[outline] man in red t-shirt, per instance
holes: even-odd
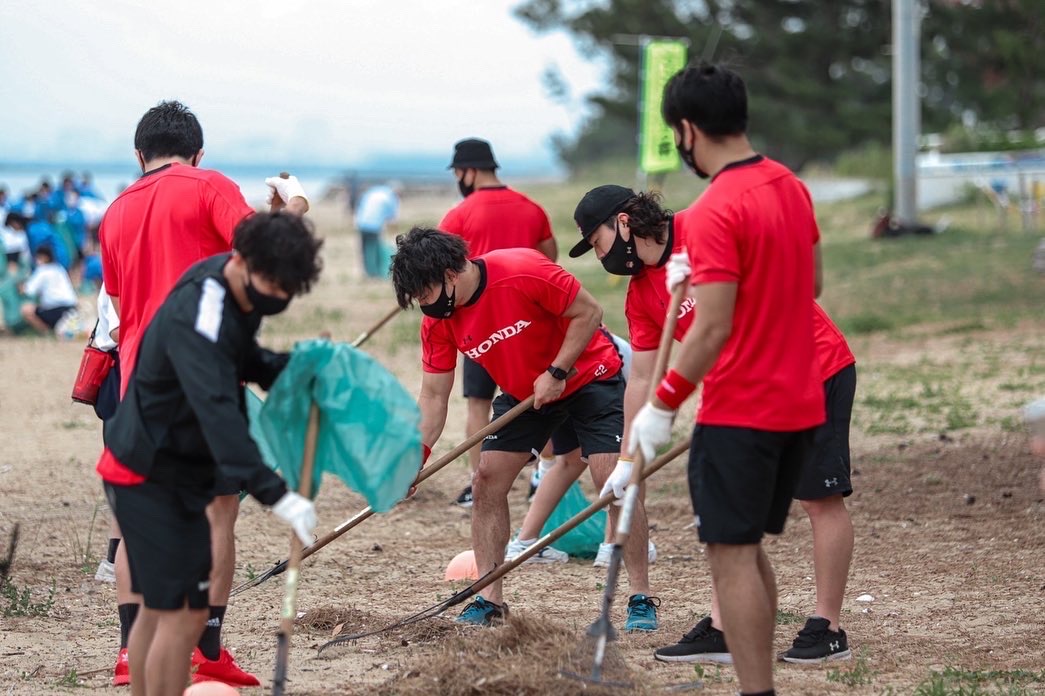
[[[553,430],[566,423],[574,429],[597,484],[601,486],[617,461],[621,436],[623,383],[620,358],[610,339],[599,328],[603,310],[576,278],[532,249],[497,250],[470,259],[463,239],[434,229],[415,228],[399,240],[391,274],[399,305],[405,309],[416,300],[425,316],[421,326],[423,376],[418,403],[422,413],[421,432],[427,454],[444,429],[458,351],[470,357],[486,369],[503,392],[493,401],[496,418],[533,393],[535,405],[483,441],[480,464],[473,481],[472,540],[479,574],[485,574],[503,562],[510,521],[507,493],[532,452],[544,446]],[[490,584],[460,615],[459,622],[487,625],[504,617],[501,581]]]
[[[469,256],[479,256],[498,249],[517,248],[536,249],[554,262],[557,257],[557,247],[547,214],[539,205],[524,195],[507,187],[496,175],[497,164],[489,142],[476,138],[468,138],[455,143],[452,161],[448,168],[453,170],[463,201],[446,214],[439,226],[440,230],[458,235],[466,240]],[[471,358],[462,356],[463,393],[468,403],[466,433],[469,437],[488,423],[497,385],[487,372]],[[455,500],[461,507],[470,507],[472,502],[472,488],[470,483]],[[477,445],[467,453],[473,476],[479,463],[481,445]]]
[[[99,231],[105,286],[120,317],[121,396],[126,389],[137,357],[139,342],[151,319],[181,275],[196,261],[230,250],[234,227],[253,211],[234,182],[218,172],[197,168],[203,156],[203,132],[194,114],[177,101],[162,102],[145,113],[137,125],[134,141],[135,153],[143,175],[120,194],[107,209]],[[212,529],[213,572],[210,587],[211,615],[193,660],[198,673],[235,685],[257,685],[259,680],[240,669],[228,652],[220,644],[220,634],[235,565],[234,529],[241,481],[223,481],[218,487],[219,495],[207,509]],[[114,675],[114,684],[130,683],[126,654],[127,637],[142,597],[131,593],[125,549],[120,548],[116,556],[118,601],[121,626],[121,648]],[[303,215],[309,204],[296,178],[273,178],[266,180],[291,213]],[[138,482],[132,471],[106,471],[106,481],[131,484]]]
[[[629,448],[640,447],[647,458],[669,440],[675,412],[701,381],[704,387],[689,462],[690,491],[700,539],[708,545],[708,558],[719,597],[723,627],[743,694],[773,694],[772,649],[777,590],[771,565],[760,544],[765,533],[781,534],[802,468],[813,464],[815,429],[825,422],[824,387],[815,353],[813,301],[821,283],[819,235],[808,191],[788,169],[755,153],[746,137],[747,97],[743,80],[727,69],[704,64],[678,72],[664,88],[663,114],[675,133],[681,159],[700,176],[714,177],[708,189],[686,213],[681,233],[691,262],[697,312],[674,363],[653,397],[636,415],[629,433]]]
[[[851,655],[845,632],[838,626],[853,547],[853,527],[843,500],[852,493],[849,444],[849,429],[856,382],[855,359],[842,334],[823,309],[813,302],[813,321],[816,357],[824,387],[828,421],[816,430],[814,465],[803,468],[795,493],[810,519],[813,528],[817,607],[791,648],[780,655],[783,661],[805,663],[844,659]],[[576,257],[593,248],[608,272],[630,276],[625,307],[632,350],[632,367],[624,397],[625,435],[635,414],[646,398],[672,287],[691,277],[689,259],[677,230],[686,229],[685,210],[675,214],[661,208],[657,194],[636,193],[624,187],[609,185],[590,190],[578,205],[575,217],[584,239],[570,253]],[[712,584],[711,612],[679,644],[660,649],[654,655],[662,661],[723,662],[732,661],[721,630],[722,625],[716,590]],[[694,319],[695,302],[687,297],[680,310],[674,338],[681,341]],[[622,489],[631,470],[623,469],[611,475],[610,482],[620,480]]]

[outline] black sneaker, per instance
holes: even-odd
[[[471,508],[473,504],[472,487],[470,484],[469,486],[465,487],[454,502],[457,505],[464,508]]]
[[[803,664],[813,664],[828,661],[846,660],[851,658],[851,652],[849,648],[845,631],[839,628],[838,632],[829,630],[830,622],[827,618],[811,617],[807,621],[794,640],[791,648],[779,654],[779,659],[785,662]]]
[[[658,660],[668,662],[694,662],[732,664],[732,658],[725,641],[724,633],[712,626],[710,617],[705,617],[676,644],[664,647],[656,650],[653,656]]]

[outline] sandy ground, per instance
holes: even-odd
[[[1045,665],[1045,508],[1037,483],[1037,468],[1022,433],[982,425],[946,434],[923,432],[901,435],[854,433],[855,494],[848,500],[858,540],[842,621],[858,659],[828,668],[779,665],[775,675],[781,693],[910,693],[935,670],[1041,670]],[[100,447],[100,424],[88,407],[71,404],[68,395],[82,346],[53,340],[0,338],[0,442],[0,536],[5,540],[16,521],[23,527],[12,583],[40,602],[54,585],[54,606],[46,617],[0,617],[0,694],[66,693],[73,684],[107,694],[118,640],[114,587],[92,579],[106,543],[108,516],[94,466]],[[380,626],[448,597],[443,571],[449,559],[469,546],[469,513],[449,504],[467,478],[464,462],[453,464],[425,484],[414,499],[357,528],[304,564],[298,608],[329,619],[299,630],[292,647],[290,693],[575,693],[585,689],[556,675],[563,660],[535,644],[505,648],[496,636],[510,629],[460,630],[440,618],[385,637],[367,639],[317,655],[315,648],[329,637],[336,623],[345,632]],[[612,648],[627,680],[646,691],[694,680],[693,666],[660,664],[651,658],[653,648],[676,640],[709,610],[709,572],[693,530],[681,460],[659,473],[648,489],[651,536],[660,551],[650,579],[662,603],[659,633],[624,637]],[[354,238],[343,232],[328,232],[325,275],[317,290],[264,330],[263,341],[284,347],[325,327],[350,340],[393,305],[388,284],[360,279]],[[596,616],[604,572],[578,560],[563,565],[523,567],[506,579],[506,597],[515,615],[540,621],[566,645],[581,642],[581,630]],[[994,346],[980,358],[963,348],[967,336],[876,337],[853,342],[870,389],[876,369],[952,354],[976,366],[982,359],[1017,364],[1040,361],[1044,346],[1039,325],[975,334],[976,344]],[[785,649],[813,605],[810,526],[796,504],[786,533],[765,543],[779,576],[781,618],[775,647]],[[224,638],[242,665],[270,684],[282,587],[275,579],[231,601]],[[252,501],[246,501],[238,525],[237,584],[287,554],[287,529]],[[420,374],[413,336],[417,316],[403,316],[367,346],[409,389],[416,389]],[[359,498],[331,479],[317,501],[323,531],[364,507]],[[455,395],[447,429],[435,455],[463,439],[464,402]],[[704,691],[727,694],[738,688],[731,668],[704,671]],[[970,392],[980,412],[1012,410],[987,387]],[[516,525],[525,511],[526,481],[520,478],[511,496]],[[327,211],[323,229],[336,230],[336,212]],[[618,596],[616,621],[622,624],[624,600]],[[522,666],[532,681],[512,681]],[[866,422],[858,396],[856,421]],[[446,201],[429,201],[434,212]],[[1026,688],[1045,689],[1041,680]]]

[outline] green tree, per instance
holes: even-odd
[[[736,68],[744,77],[750,92],[750,129],[759,149],[799,169],[809,159],[832,157],[842,150],[874,140],[887,140],[889,119],[889,62],[882,49],[888,41],[888,0],[671,0],[526,0],[515,9],[516,16],[538,31],[563,29],[572,35],[583,52],[608,58],[611,78],[605,90],[588,98],[592,114],[575,140],[558,142],[562,159],[574,169],[595,158],[634,156],[640,49],[620,40],[621,34],[687,37],[691,42],[691,59],[708,57]]]
[[[924,97],[923,118],[927,130],[942,130],[954,122],[973,121],[1003,130],[1036,128],[1045,124],[1045,4],[1040,0],[936,0],[929,5],[922,29]]]
[[[604,157],[620,159],[635,156],[636,110],[640,62],[634,34],[685,37],[691,40],[691,60],[708,57],[737,69],[749,84],[751,133],[757,148],[797,169],[810,159],[827,160],[870,143],[889,144],[891,136],[891,0],[549,0],[525,0],[514,9],[517,17],[538,31],[563,30],[573,36],[583,53],[607,58],[610,73],[606,88],[588,97],[591,115],[575,138],[559,137],[556,142],[562,160],[574,169]],[[956,124],[973,122],[988,130],[1031,129],[1045,125],[1045,0],[922,0],[922,115],[924,132],[951,130]]]

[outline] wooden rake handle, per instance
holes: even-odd
[[[286,680],[289,657],[290,638],[293,634],[294,622],[296,617],[298,573],[303,554],[303,546],[296,533],[292,531],[288,564],[285,581],[285,590],[279,630],[277,636],[277,654],[273,686],[273,695],[280,696],[283,692]],[[313,401],[310,407],[298,493],[307,499],[310,495],[319,428],[319,408]]]

